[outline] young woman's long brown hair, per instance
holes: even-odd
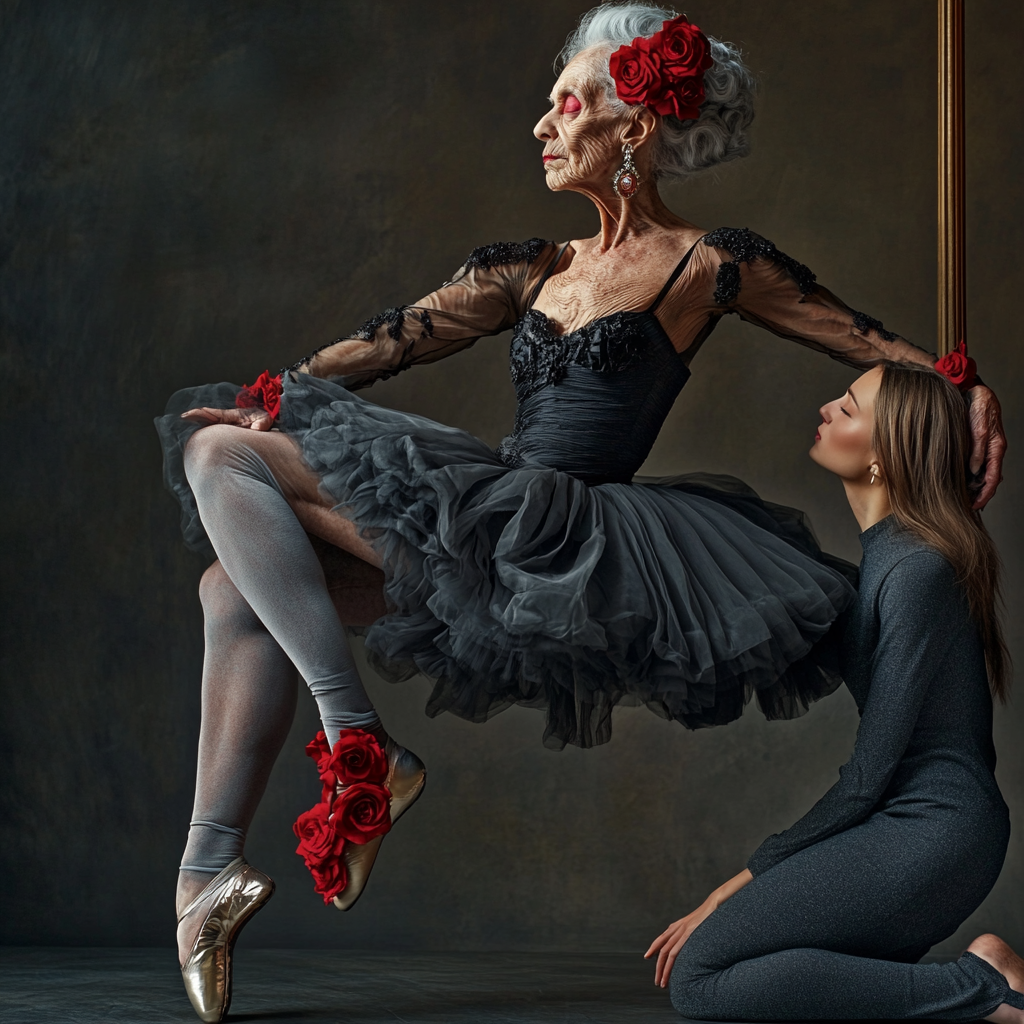
[[[892,512],[899,523],[949,560],[968,598],[971,617],[977,625],[984,648],[991,691],[1003,703],[1009,694],[1010,661],[999,619],[1000,562],[994,544],[973,506],[968,486],[971,443],[965,398],[950,382],[930,368],[900,363],[886,363],[875,404],[874,449],[886,480]]]

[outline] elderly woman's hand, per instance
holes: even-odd
[[[970,402],[970,423],[972,436],[971,471],[976,476],[984,470],[984,474],[977,483],[978,490],[973,507],[982,510],[994,494],[1002,478],[1001,467],[1007,444],[1001,420],[1001,409],[997,397],[987,386],[979,385],[968,391]]]
[[[657,951],[658,957],[656,964],[655,984],[663,988],[667,985],[676,957],[695,929],[715,910],[723,903],[752,880],[753,876],[749,869],[745,869],[718,888],[694,911],[673,923],[655,939],[643,957],[650,958]]]
[[[203,426],[219,423],[227,424],[255,430],[264,431],[272,429],[274,421],[270,414],[265,410],[257,407],[220,409],[203,407],[188,410],[182,414],[182,418],[199,424]]]

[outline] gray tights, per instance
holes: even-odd
[[[202,429],[191,438],[185,453],[185,468],[205,528],[219,560],[205,574],[199,591],[204,611],[206,651],[203,675],[202,715],[195,806],[181,869],[213,875],[241,853],[246,833],[292,721],[296,702],[296,668],[316,698],[325,732],[335,741],[341,728],[380,729],[380,722],[360,681],[344,631],[328,591],[321,564],[273,473],[249,442],[252,434],[237,427],[214,426]]]

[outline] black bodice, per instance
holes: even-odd
[[[514,431],[500,443],[496,453],[508,466],[541,465],[563,470],[589,483],[629,482],[646,458],[671,407],[690,374],[681,355],[675,349],[652,309],[612,313],[566,335],[557,334],[547,316],[531,307],[514,327],[511,349],[511,370],[518,402]]]

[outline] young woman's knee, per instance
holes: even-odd
[[[708,981],[713,972],[702,962],[699,950],[691,938],[677,956],[670,976],[669,989],[672,1006],[684,1017],[699,1020],[715,1020],[713,1003],[709,998]]]

